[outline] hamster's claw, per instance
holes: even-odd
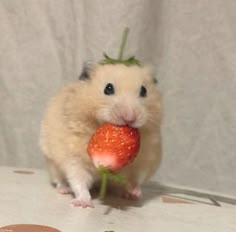
[[[71,205],[75,207],[90,208],[94,208],[94,206],[91,200],[85,201],[87,200],[81,200],[76,198],[71,201]]]

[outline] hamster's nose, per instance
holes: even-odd
[[[121,118],[125,123],[129,125],[135,122],[136,120],[136,114],[132,111],[125,111],[121,116]]]

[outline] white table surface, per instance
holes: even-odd
[[[90,208],[84,209],[77,207],[71,207],[69,203],[72,197],[69,195],[59,195],[49,184],[46,172],[42,170],[32,170],[34,174],[21,174],[13,172],[16,170],[30,170],[24,169],[5,167],[0,167],[0,181],[1,185],[0,198],[0,228],[10,224],[38,224],[52,227],[64,232],[102,232],[111,230],[117,232],[201,232],[236,232],[236,206],[220,207],[204,204],[200,204],[192,203],[188,204],[180,203],[166,203],[160,200],[160,195],[149,189],[144,190],[144,202],[136,204],[122,200],[118,198],[112,198],[105,204],[95,199],[94,202],[95,208]]]

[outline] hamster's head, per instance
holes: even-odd
[[[101,124],[106,122],[118,125],[127,125],[134,128],[151,127],[155,124],[159,124],[160,114],[160,96],[157,87],[157,82],[153,75],[150,67],[132,66],[126,66],[122,64],[117,64],[115,65],[93,65],[89,68],[84,68],[84,69],[79,79],[84,82],[84,86],[86,86],[86,91],[91,105],[94,105],[94,115],[98,123]]]

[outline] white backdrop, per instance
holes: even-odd
[[[44,164],[38,145],[39,124],[49,96],[53,95],[58,88],[68,81],[75,80],[80,72],[84,60],[100,60],[104,51],[112,56],[116,56],[123,29],[127,26],[131,28],[126,55],[134,54],[143,61],[155,65],[160,88],[163,96],[164,114],[164,120],[162,129],[163,141],[163,160],[161,168],[155,178],[161,182],[215,191],[224,194],[236,195],[236,76],[236,0],[216,0],[212,1],[202,0],[112,0],[0,0],[0,6],[0,164],[13,166],[42,168]]]

